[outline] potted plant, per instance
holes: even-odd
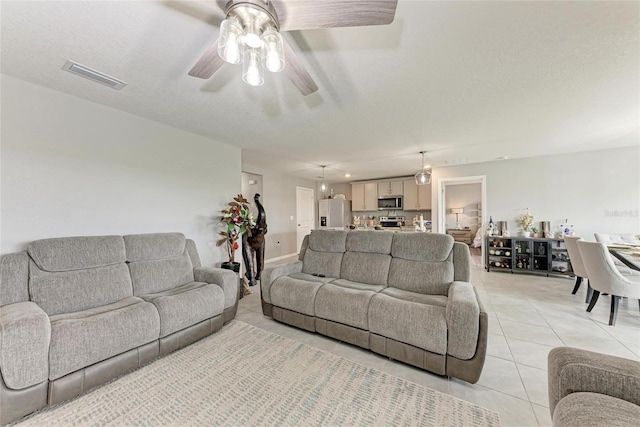
[[[524,238],[525,237],[530,237],[531,232],[530,229],[533,223],[534,218],[530,213],[528,207],[525,214],[521,217],[520,218],[520,222],[523,229]]]
[[[539,230],[535,227],[531,227],[532,236],[533,238],[537,238],[538,236],[538,232]]]
[[[251,228],[255,227],[256,223],[249,209],[249,202],[240,194],[228,203],[228,208],[222,210],[221,222],[225,223],[225,230],[218,233],[223,237],[217,241],[217,246],[226,245],[229,261],[222,264],[222,268],[230,269],[237,273],[240,271],[240,263],[235,261],[235,252],[239,247],[238,241],[242,234],[246,232],[250,237],[251,233]]]

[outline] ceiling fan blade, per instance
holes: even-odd
[[[390,24],[394,18],[398,0],[278,0],[273,0],[272,2],[277,12],[281,31],[357,26],[382,25]]]
[[[306,96],[318,90],[318,86],[317,85],[309,73],[299,61],[295,53],[287,42],[288,41],[284,40],[285,66],[284,72],[305,97]]]
[[[188,74],[191,76],[203,79],[208,79],[226,62],[218,55],[217,48],[218,50],[218,40],[216,40],[207,50],[198,61]]]

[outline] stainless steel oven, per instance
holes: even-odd
[[[378,210],[402,210],[403,204],[402,196],[382,196],[378,198]]]

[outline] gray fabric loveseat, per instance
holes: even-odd
[[[551,350],[548,356],[548,385],[549,405],[554,427],[630,427],[640,425],[640,362],[623,358],[570,347],[559,347]]]
[[[298,261],[267,270],[263,274],[261,284],[263,313],[279,321],[350,343],[438,374],[456,377],[474,384],[480,377],[486,353],[488,320],[473,286],[469,283],[470,261],[468,246],[455,242],[450,235],[425,233],[396,233],[380,231],[341,231],[315,230],[304,240]]]
[[[68,399],[216,331],[236,315],[239,291],[237,275],[229,270],[202,267],[194,242],[177,233],[58,238],[35,241],[28,245],[28,251],[1,256],[0,265],[0,423],[5,424],[36,410]]]

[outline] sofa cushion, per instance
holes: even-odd
[[[415,261],[442,262],[449,259],[454,245],[454,240],[452,236],[444,234],[430,233],[394,233],[391,253],[394,258],[398,258]]]
[[[330,283],[321,287],[318,291],[315,300],[315,315],[320,318],[362,329],[368,331],[368,313],[369,303],[371,299],[377,292],[364,290],[359,290]]]
[[[160,318],[160,334],[161,338],[205,320],[222,314],[225,307],[225,297],[223,289],[219,285],[200,282],[192,282],[169,290],[154,294],[142,295],[141,298],[151,303],[157,308]]]
[[[160,292],[186,284],[194,281],[193,267],[189,256],[185,248],[181,255],[163,259],[130,262],[129,266],[133,288],[134,295],[143,295]]]
[[[17,390],[32,386],[47,380],[49,369],[49,346],[51,331],[49,318],[44,311],[34,303],[26,301],[4,306],[0,310],[0,370],[2,374],[2,378],[8,388]]]
[[[185,252],[186,246],[186,240],[184,235],[180,233],[154,233],[150,234],[136,234],[123,236],[124,242],[126,249],[126,257],[127,261],[131,262],[149,260],[155,260],[180,256]]]
[[[239,282],[237,274],[231,270],[219,268],[198,267],[194,269],[194,277],[196,282],[202,282],[215,284],[221,287],[224,293],[225,300],[224,305],[225,310],[235,305],[238,299],[239,294],[238,293]]]
[[[387,288],[386,286],[380,285],[374,285],[358,282],[351,281],[344,279],[337,279],[330,282],[333,284],[346,288],[366,291],[379,292]]]
[[[342,261],[344,253],[342,252],[337,253],[335,252],[320,252],[313,250],[310,247],[306,250],[303,262],[302,272],[309,274],[321,274],[327,277],[331,277],[336,278],[340,277]]]
[[[337,280],[333,277],[321,277],[306,273],[293,273],[289,275],[289,277],[301,280],[323,283],[329,283],[335,280]]]
[[[26,252],[22,252],[3,255],[0,259],[0,306],[21,302],[29,301],[28,284],[28,274],[29,258]]]
[[[346,251],[382,254],[390,255],[394,232],[384,231],[359,231],[357,232],[348,232],[346,240]]]
[[[381,291],[381,294],[387,295],[400,300],[419,303],[432,305],[442,307],[446,307],[448,299],[446,296],[438,295],[431,295],[412,292],[401,290],[402,289],[388,287]]]
[[[30,281],[29,288],[32,300],[37,304],[49,315],[87,310],[112,303],[134,295],[128,267],[123,263],[79,270],[52,272],[41,270],[34,262],[30,260]]]
[[[633,426],[638,425],[638,420],[640,420],[640,406],[634,404],[630,402],[603,394],[587,392],[577,392],[565,396],[557,405],[553,414],[553,425],[565,427],[598,427],[603,426],[614,427]]]
[[[321,252],[336,252],[343,253],[346,249],[346,243],[347,231],[335,230],[312,230],[309,236],[309,241],[308,248],[314,251]]]
[[[297,279],[287,276],[283,276],[276,279],[272,284],[270,290],[271,301],[273,305],[310,316],[315,316],[314,302],[318,291],[325,284],[321,283]],[[307,257],[310,251],[307,251]]]
[[[49,379],[53,380],[80,369],[158,339],[160,331],[160,320],[158,312],[154,306],[136,297],[130,297],[115,303],[80,312],[51,316],[51,339],[49,357],[50,368],[49,373]]]
[[[125,259],[125,248],[123,238],[119,236],[84,236],[78,237],[57,238],[38,240],[29,244],[27,251],[40,270],[51,272],[58,272],[85,269],[124,263]]]
[[[391,265],[391,256],[375,253],[351,252],[346,252],[343,257],[340,275],[341,278],[351,281],[377,285],[387,285],[390,263]]]
[[[408,291],[425,294],[440,295],[447,296],[449,288],[454,279],[454,266],[451,260],[441,262],[419,261],[414,261],[398,258],[393,258],[390,266],[388,284],[389,286]]]
[[[443,307],[398,299],[382,293],[377,293],[370,300],[368,325],[370,332],[438,354],[446,355],[447,347],[447,329],[445,308]]]

